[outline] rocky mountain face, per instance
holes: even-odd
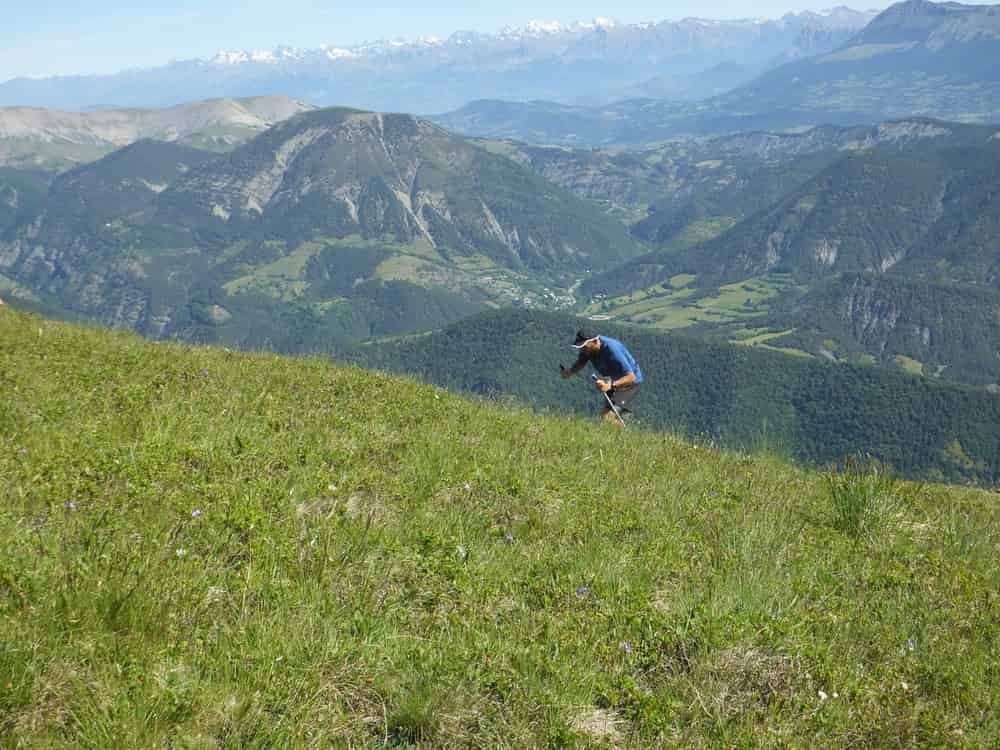
[[[778,306],[771,316],[775,325],[792,332],[770,339],[773,345],[791,346],[836,361],[869,361],[932,377],[942,377],[997,389],[1000,375],[1000,292],[979,286],[924,281],[918,278],[888,274],[843,274],[817,286],[793,302]]]
[[[22,106],[0,107],[0,165],[22,168],[63,169],[100,158],[110,152],[141,139],[155,139],[220,151],[228,150],[263,131],[272,125],[310,107],[286,96],[266,96],[241,99],[215,99],[184,104],[166,109],[142,110],[138,109],[85,112],[69,112]]]
[[[56,178],[41,209],[21,219],[0,244],[0,274],[57,308],[150,334],[295,349],[307,345],[318,348],[333,341],[414,330],[452,320],[489,304],[542,301],[558,305],[559,290],[588,269],[606,268],[643,251],[622,225],[514,162],[410,116],[336,109],[305,112],[277,125],[228,154],[217,155],[171,143],[142,141]]]
[[[284,47],[265,52],[222,52],[210,60],[184,61],[156,69],[109,76],[62,77],[38,80],[19,79],[0,84],[0,103],[76,109],[94,107],[162,107],[199,97],[223,95],[237,97],[263,91],[279,91],[319,106],[348,105],[376,110],[432,113],[452,110],[472,100],[492,97],[598,103],[622,98],[622,94],[650,83],[662,93],[700,99],[714,92],[705,88],[703,73],[721,65],[738,63],[759,71],[788,60],[833,49],[870,21],[874,14],[839,8],[823,13],[802,12],[773,20],[712,21],[693,19],[624,25],[607,19],[571,24],[533,22],[522,28],[506,28],[495,34],[459,31],[445,39],[375,42],[346,48],[328,47],[307,51]]]
[[[280,125],[237,151],[181,178],[163,194],[157,219],[222,232],[226,226],[265,232],[324,233],[334,236],[388,237],[401,244],[417,243],[465,255],[485,253],[508,268],[555,268],[570,262],[599,267],[623,259],[633,248],[617,244],[624,233],[610,222],[587,226],[587,235],[579,228],[562,224],[556,232],[545,218],[547,213],[578,212],[581,205],[509,160],[459,139],[429,122],[410,116],[335,109],[306,114]]]
[[[41,172],[0,167],[0,238],[10,228],[16,225],[22,217],[32,214],[42,205],[49,182],[49,175]]]
[[[983,222],[994,225],[995,195],[1000,184],[997,163],[1000,158],[1000,144],[989,140],[976,149],[947,149],[921,148],[899,152],[876,149],[856,152],[840,159],[774,207],[751,218],[706,246],[697,263],[704,268],[712,264],[724,274],[749,277],[782,268],[804,278],[814,278],[833,273],[856,271],[887,272],[899,265],[910,274],[921,270],[930,274],[943,256],[956,256],[963,244],[956,233],[987,241],[973,243],[979,248],[974,269],[971,256],[964,260],[965,271],[952,270],[948,275],[971,283],[997,284],[997,264]]]

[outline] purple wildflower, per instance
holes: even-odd
[[[71,510],[76,510],[77,506],[75,502],[74,501],[70,501],[65,504],[66,509]]]
[[[204,512],[200,509],[195,509],[191,511],[191,516],[192,518],[196,518],[200,517],[203,513]]]
[[[621,644],[622,649],[627,653],[632,651],[632,644],[628,641],[623,641]]]
[[[514,541],[514,537],[512,533],[513,532],[508,531],[504,536],[504,541],[509,544],[512,544]]]
[[[207,377],[209,374],[209,373],[208,369],[202,369],[200,372],[200,373],[203,377]]]
[[[578,598],[585,598],[590,595],[591,591],[590,586],[582,585],[576,588],[575,593]]]

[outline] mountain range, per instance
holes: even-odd
[[[564,310],[668,329],[685,328],[710,338],[847,362],[865,362],[997,388],[996,317],[1000,308],[995,195],[1000,144],[997,128],[917,119],[854,127],[825,126],[800,133],[747,133],[706,140],[685,140],[637,151],[577,149],[498,141],[468,141],[412,116],[331,109],[303,111],[221,155],[175,142],[143,140],[54,177],[36,171],[0,168],[0,293],[50,312],[87,317],[154,335],[301,351],[433,328],[490,306],[520,305]]]
[[[341,108],[319,109],[288,98],[201,102],[172,110],[69,115],[21,108],[3,113],[12,166],[0,167],[0,292],[10,299],[55,313],[88,317],[148,334],[303,352],[431,329],[488,307],[513,305],[577,311],[591,316],[668,329],[684,328],[708,338],[842,362],[872,364],[999,389],[998,371],[1000,134],[997,127],[912,116],[873,125],[825,125],[785,132],[751,131],[710,138],[675,139],[639,148],[585,148],[455,136],[425,118]],[[948,90],[947,68],[987,81],[989,64],[959,65],[958,51],[989,51],[994,42],[990,8],[910,2],[891,7],[836,53],[794,63],[794,70],[825,70],[857,80],[866,69],[840,65],[877,58],[891,68],[898,53],[937,58],[940,91]],[[603,124],[637,134],[662,103],[620,102]],[[782,80],[790,97],[798,90],[787,65],[755,81]],[[740,90],[698,105],[703,115],[723,101],[739,102]],[[573,118],[569,105],[546,104],[549,116]],[[539,38],[571,33],[560,28],[535,29]],[[92,156],[122,143],[129,144],[94,161]]]
[[[519,164],[414,117],[340,109],[300,112],[224,155],[172,142],[140,140],[99,160],[56,175],[44,196],[8,213],[8,225],[0,240],[0,286],[54,312],[88,316],[106,324],[131,327],[145,334],[294,350],[322,348],[332,341],[402,333],[440,325],[487,306],[505,304],[570,305],[573,297],[564,290],[582,274],[608,268],[645,251],[621,223]]]
[[[451,130],[478,137],[511,138],[529,142],[580,145],[637,145],[688,135],[700,136],[756,130],[791,130],[823,124],[852,125],[905,117],[922,116],[960,121],[991,122],[1000,120],[1000,50],[1000,10],[996,7],[908,0],[889,7],[858,33],[828,52],[784,63],[725,93],[695,103],[646,98],[629,99],[609,104],[574,106],[564,102],[482,99],[434,119]]]
[[[444,39],[399,40],[308,50],[280,47],[272,51],[222,51],[211,59],[176,62],[159,68],[102,76],[69,76],[40,79],[16,79],[0,84],[0,104],[68,109],[162,107],[201,98],[284,94],[318,106],[347,105],[366,109],[424,114],[449,111],[476,99],[494,97],[524,100],[549,99],[569,103],[604,103],[630,94],[689,99],[715,94],[785,61],[834,49],[869,22],[874,14],[840,7],[823,13],[803,12],[772,20],[752,19],[725,21],[693,19],[624,25],[609,19],[569,24],[533,22],[522,28],[506,28],[495,34],[459,31]]]

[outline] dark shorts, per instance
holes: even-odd
[[[641,384],[638,383],[631,386],[616,389],[609,395],[616,408],[620,411],[631,411],[630,406],[638,394]],[[607,406],[606,400],[604,405]]]

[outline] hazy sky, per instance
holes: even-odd
[[[169,0],[145,3],[134,0],[2,0],[0,33],[0,82],[18,76],[114,72],[129,68],[158,66],[174,59],[209,57],[221,49],[271,49],[282,44],[311,49],[323,44],[344,46],[382,38],[444,37],[459,29],[494,31],[505,25],[521,25],[532,19],[568,22],[602,16],[625,22],[672,19],[694,16],[709,18],[776,17],[792,10],[819,9],[838,4],[836,0],[680,0],[505,0],[487,3],[429,0],[355,0],[351,2],[299,0]],[[856,3],[843,3],[859,9],[887,7],[889,0],[862,0]]]

